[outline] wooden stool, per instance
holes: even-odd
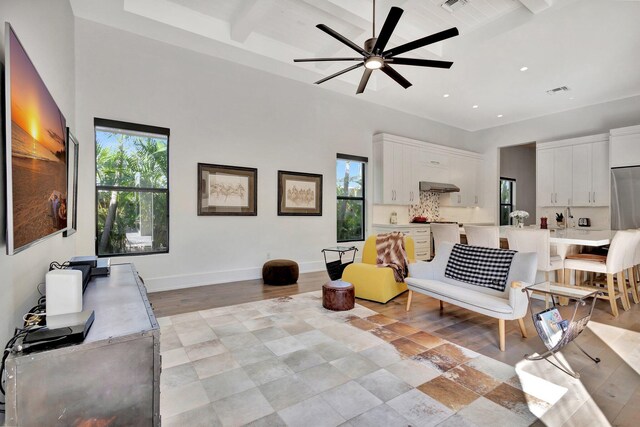
[[[323,307],[330,310],[337,311],[344,311],[353,309],[355,304],[355,290],[353,284],[340,280],[331,281],[324,284],[322,289],[323,295]]]

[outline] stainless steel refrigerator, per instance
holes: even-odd
[[[611,229],[615,230],[634,229],[640,228],[640,166],[635,166],[631,167],[611,168],[611,197],[612,201],[611,220]]]

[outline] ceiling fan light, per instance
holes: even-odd
[[[382,57],[376,56],[372,56],[365,60],[364,66],[368,69],[374,70],[376,69],[380,69],[384,65],[384,61]]]

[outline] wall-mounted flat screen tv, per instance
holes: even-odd
[[[6,138],[7,248],[7,253],[11,255],[67,228],[67,217],[66,208],[68,187],[67,182],[66,120],[10,25],[5,23],[5,84]]]

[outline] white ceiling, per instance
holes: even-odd
[[[394,67],[414,85],[405,90],[381,72],[374,72],[365,92],[357,98],[473,131],[640,94],[640,0],[470,0],[469,4],[450,14],[439,6],[445,0],[377,0],[376,28],[378,32],[391,6],[399,6],[405,11],[388,45],[392,47],[455,26],[460,30],[460,36],[401,56],[449,60],[455,63],[450,70],[405,66]],[[337,56],[353,56],[354,52],[315,27],[322,22],[360,45],[372,34],[372,0],[71,0],[74,15],[260,69],[310,84],[347,67],[351,63],[292,63],[293,58]],[[354,97],[362,72],[360,68],[319,85],[316,90],[331,90]],[[560,86],[569,86],[570,92],[548,95],[545,91]]]

